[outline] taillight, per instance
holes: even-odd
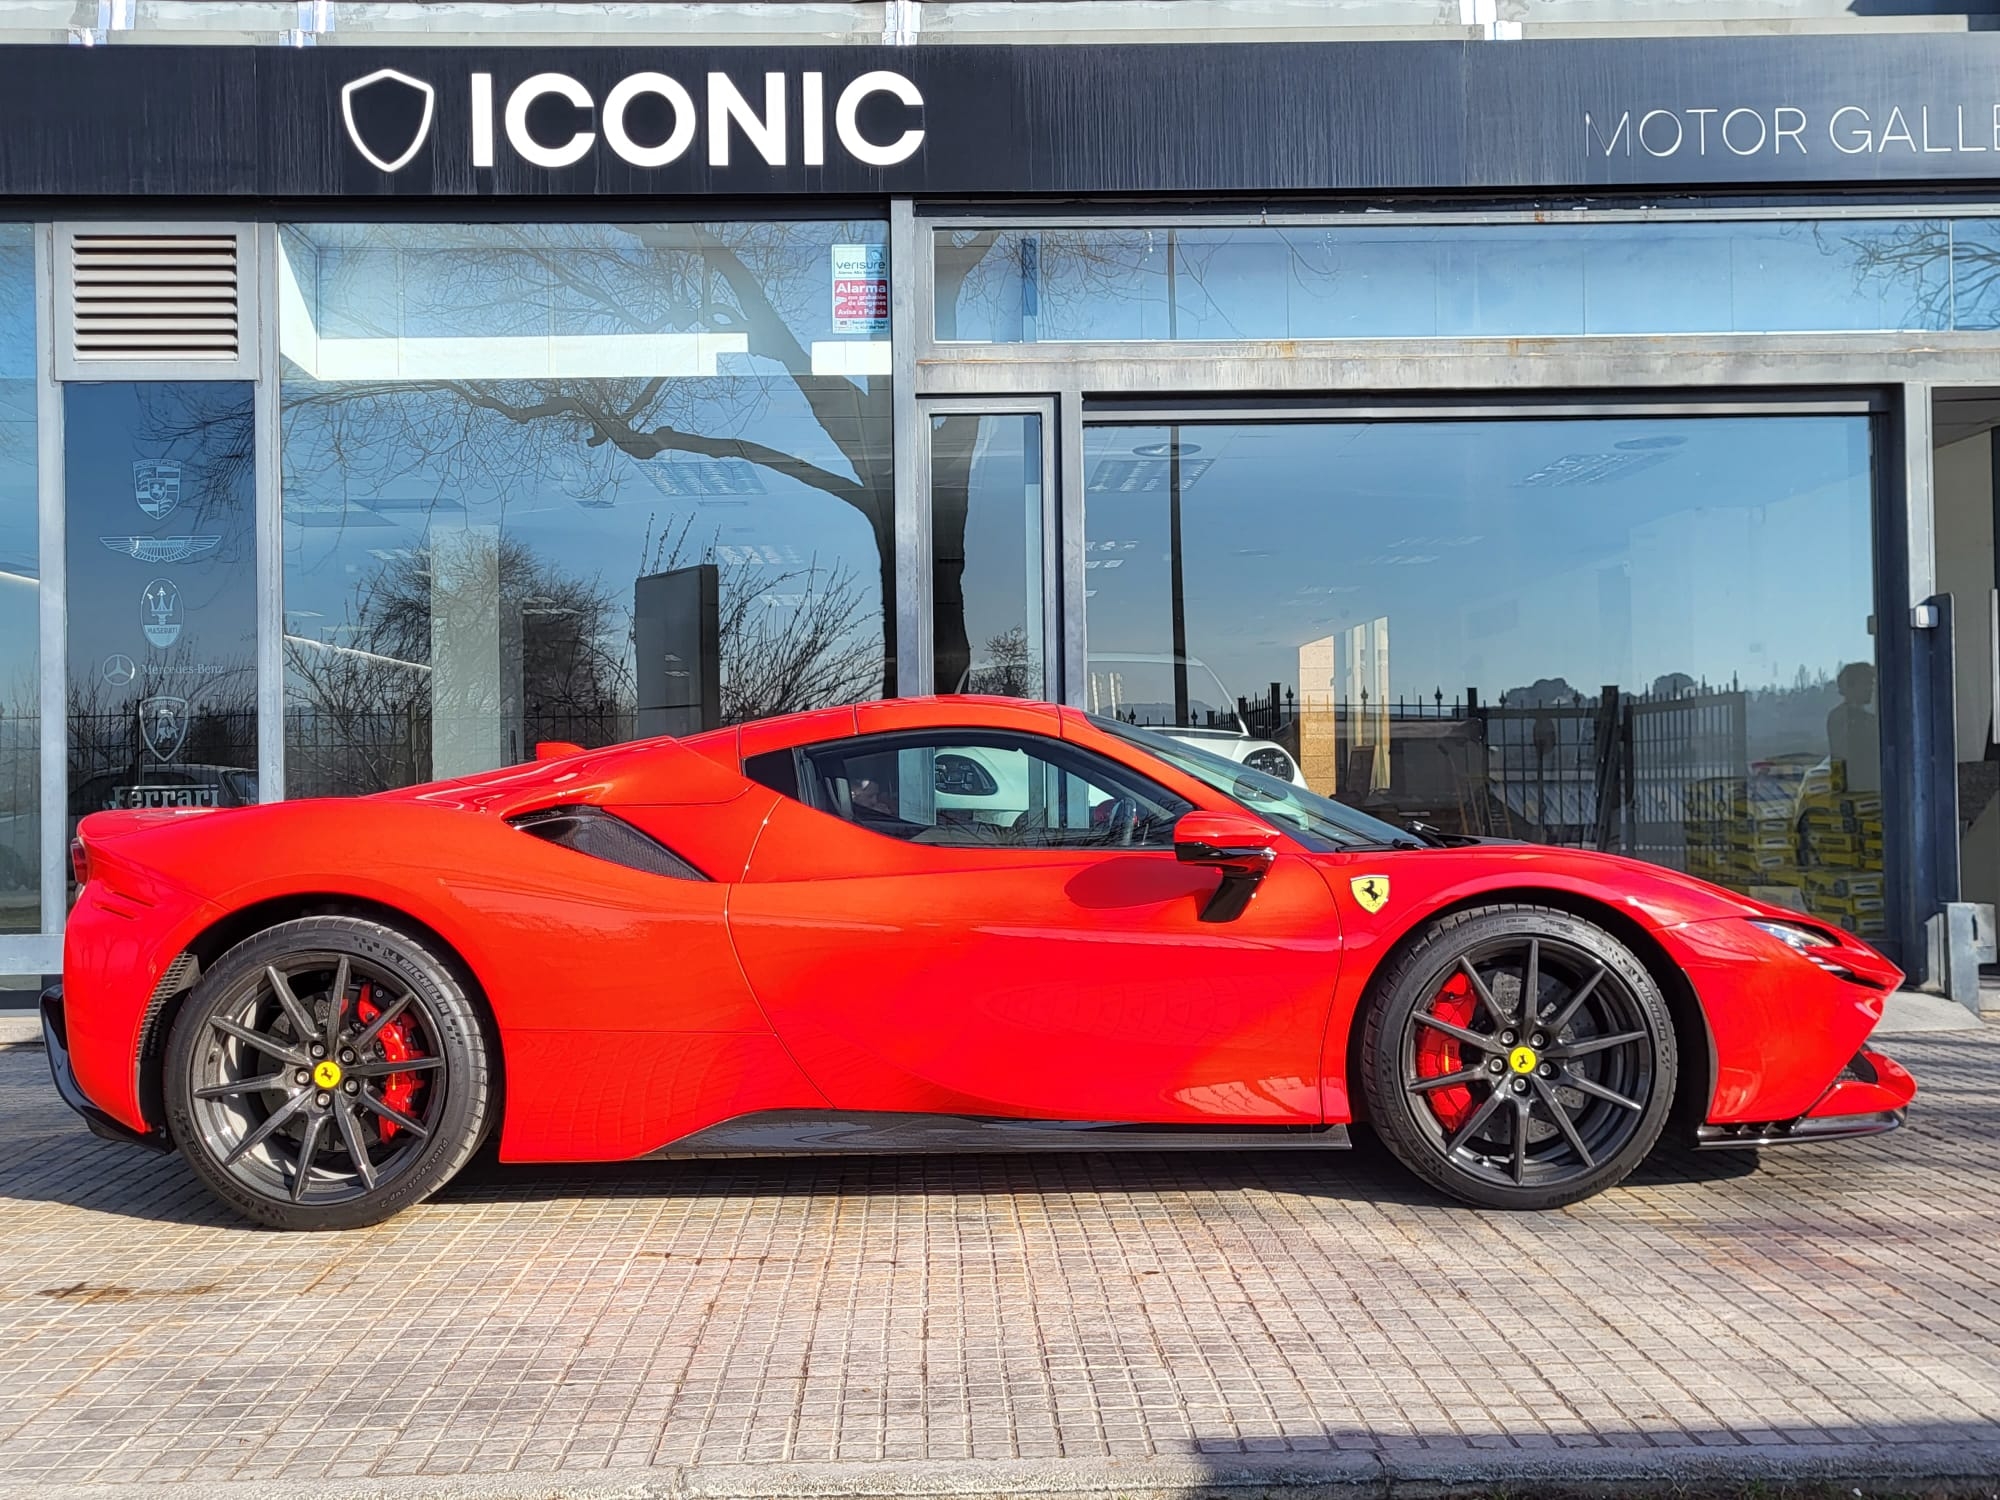
[[[83,841],[78,838],[73,839],[69,847],[70,860],[76,885],[80,888],[89,881],[89,853]]]

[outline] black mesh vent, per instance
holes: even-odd
[[[509,820],[511,825],[537,838],[600,859],[648,873],[676,879],[704,881],[710,878],[652,837],[614,815],[594,806],[578,804],[523,813]]]

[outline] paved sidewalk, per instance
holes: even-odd
[[[237,1227],[174,1161],[95,1141],[55,1100],[37,1047],[0,1048],[0,1487],[48,1500],[183,1486],[206,1496],[313,1495],[1193,1494],[1350,1482],[1359,1494],[1476,1481],[1536,1491],[1553,1475],[1607,1484],[1677,1475],[1733,1481],[1830,1479],[1917,1489],[2000,1471],[2000,1028],[1899,1040],[1924,1089],[1910,1128],[1884,1140],[1651,1165],[1628,1187],[1551,1217],[1489,1215],[1437,1204],[1373,1154],[729,1162],[570,1170],[493,1169],[385,1227],[339,1236],[281,1236]]]

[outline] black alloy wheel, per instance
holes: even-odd
[[[225,1202],[258,1222],[284,1229],[342,1228],[377,1222],[426,1197],[458,1170],[483,1137],[490,1103],[486,1045],[475,1008],[451,970],[416,939],[386,926],[353,918],[316,916],[275,926],[232,949],[204,976],[176,1019],[165,1067],[169,1131],[195,1171]]]
[[[1433,922],[1381,975],[1373,990],[1364,1043],[1364,1083],[1371,1121],[1393,1153],[1426,1180],[1469,1203],[1498,1208],[1550,1209],[1589,1196],[1622,1179],[1654,1147],[1672,1106],[1678,1059],[1671,1018],[1657,982],[1626,946],[1606,930],[1564,911],[1506,905],[1472,910]]]

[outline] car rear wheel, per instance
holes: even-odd
[[[487,1046],[476,1009],[451,969],[418,940],[385,925],[352,917],[313,917],[279,924],[234,947],[206,973],[176,1019],[166,1059],[165,1093],[170,1134],[198,1175],[224,1201],[256,1222],[283,1229],[336,1229],[376,1223],[427,1197],[458,1171],[485,1135],[492,1095]]]
[[[1511,905],[1473,909],[1434,921],[1390,966],[1374,986],[1363,1044],[1363,1082],[1371,1121],[1388,1148],[1416,1174],[1462,1201],[1497,1209],[1549,1209],[1582,1199],[1622,1180],[1653,1149],[1672,1107],[1677,1067],[1676,1040],[1668,1007],[1656,981],[1628,947],[1601,927],[1558,909]]]

